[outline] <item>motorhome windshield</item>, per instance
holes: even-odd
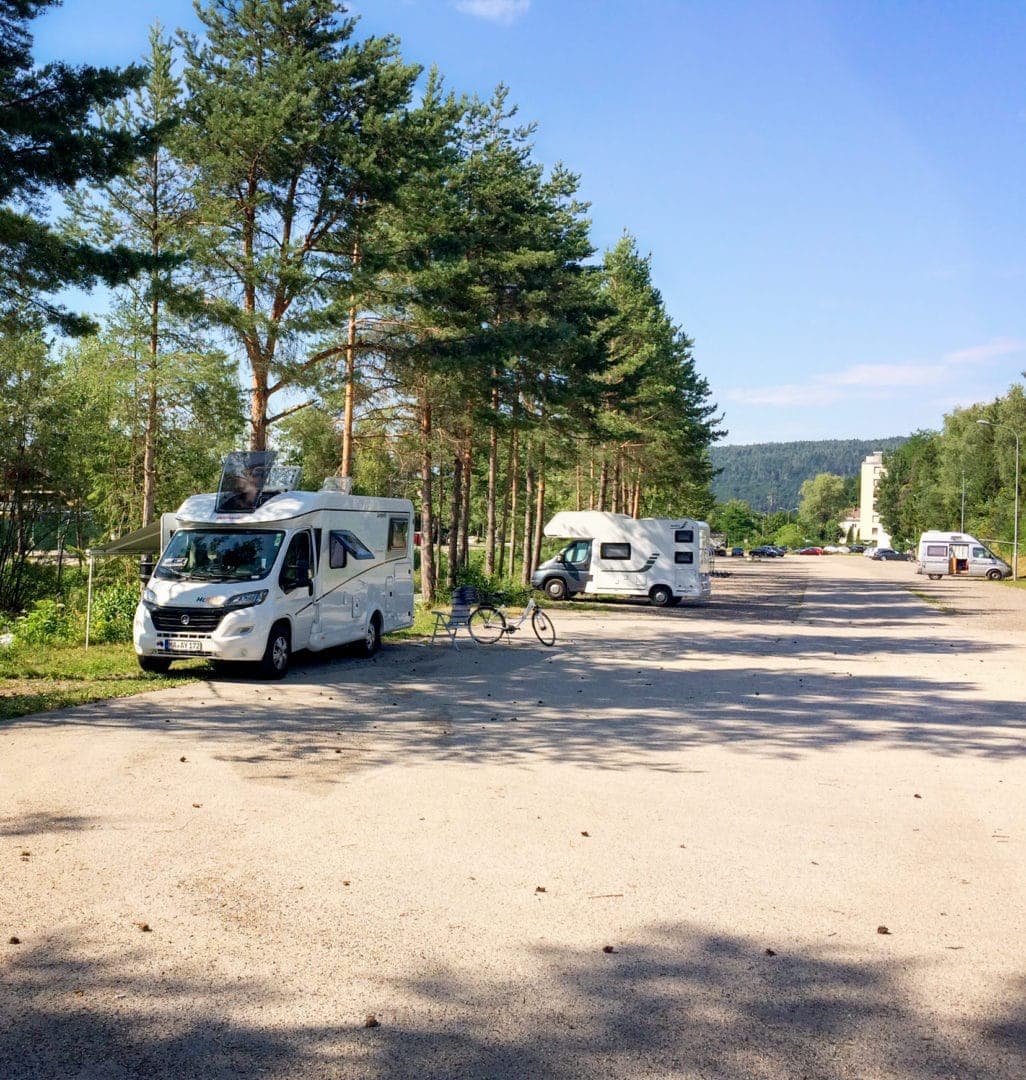
[[[285,534],[281,531],[205,530],[181,529],[174,534],[154,573],[157,578],[173,580],[195,580],[224,582],[258,580],[267,576],[273,566]]]

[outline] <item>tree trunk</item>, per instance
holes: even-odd
[[[433,535],[434,530],[432,453],[431,449],[432,431],[432,414],[426,384],[420,390],[419,415],[419,430],[421,445],[421,484],[420,488],[421,518],[420,552],[421,558],[421,590],[423,601],[427,606],[434,602],[436,587],[436,565],[434,556]]]
[[[641,503],[642,481],[641,467],[639,466],[635,476],[633,487],[631,503],[631,516],[637,519],[640,515]]]
[[[463,499],[462,482],[463,471],[461,455],[458,450],[453,459],[453,473],[451,503],[450,528],[448,551],[448,564],[447,583],[450,589],[455,587],[457,572],[459,565],[459,528],[462,515],[462,503]]]
[[[501,518],[498,535],[498,543],[499,547],[497,563],[497,574],[500,578],[504,577],[506,562],[506,542],[508,533],[510,517],[511,485],[511,463],[515,436],[515,432],[510,432],[510,446],[507,458],[507,466],[503,488]]]
[[[532,569],[531,564],[532,542],[532,517],[535,470],[529,459],[525,479],[524,517],[523,526],[523,558],[521,580],[524,585],[529,585]]]
[[[531,573],[539,565],[540,561],[545,515],[545,499],[546,485],[545,462],[545,447],[543,441],[538,448],[538,462],[536,492],[536,501],[534,527],[534,542],[532,546],[531,567]]]
[[[471,497],[472,454],[471,439],[469,434],[463,447],[462,462],[462,504],[460,520],[460,567],[464,569],[469,566],[469,544]]]
[[[513,578],[516,573],[516,567],[518,524],[517,518],[518,506],[518,493],[520,478],[519,434],[515,427],[511,434],[511,449],[509,469],[510,477],[509,483],[510,491],[510,530],[509,577]]]
[[[342,443],[341,459],[339,475],[343,477],[352,477],[353,439],[353,432],[355,405],[355,361],[357,334],[357,306],[354,299],[349,311],[345,355],[345,374]],[[359,265],[361,254],[361,243],[358,235],[354,241],[352,255],[353,264],[352,268],[354,275]]]
[[[600,512],[604,512],[606,508],[606,501],[608,492],[609,478],[608,460],[605,454],[603,454],[600,471],[598,498],[598,504],[597,508]]]
[[[622,452],[618,449],[615,455],[612,482],[612,490],[613,494],[612,503],[612,513],[622,513]]]
[[[489,455],[487,489],[486,524],[485,573],[491,577],[495,571],[495,558],[496,538],[498,458],[498,429],[496,419],[492,419],[489,431]],[[492,404],[493,416],[497,417],[499,406],[499,392],[497,386],[492,393]]]

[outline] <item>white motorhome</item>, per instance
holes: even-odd
[[[971,535],[959,532],[946,532],[934,530],[925,532],[920,537],[917,555],[917,574],[925,574],[935,580],[948,576],[984,577],[993,580],[998,580],[1012,575],[1012,567],[992,552],[981,542]]]
[[[704,522],[685,518],[663,519],[652,518],[636,519],[625,515],[596,511],[565,511],[556,514],[544,527],[544,535],[573,540],[557,556],[541,564],[532,576],[532,585],[557,601],[580,594],[602,594],[649,598],[654,606],[673,606],[685,599],[704,601],[710,597],[714,555],[709,526]]]
[[[220,492],[190,496],[175,513],[175,528],[146,587],[134,621],[134,643],[140,667],[148,671],[167,671],[173,660],[201,656],[216,661],[249,661],[267,678],[285,676],[294,650],[319,651],[355,641],[367,657],[378,651],[382,634],[413,624],[413,506],[408,500],[350,495],[328,481],[321,491],[274,490],[273,470],[265,468],[252,490],[242,490],[239,468],[234,469],[235,489],[223,480]]]

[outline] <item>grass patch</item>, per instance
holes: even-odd
[[[96,645],[87,649],[83,646],[14,646],[0,649],[0,721],[35,713],[161,689],[208,677],[209,669],[204,661],[196,659],[177,663],[168,676],[141,672],[131,645]]]

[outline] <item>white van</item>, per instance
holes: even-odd
[[[685,599],[704,601],[710,597],[714,554],[708,524],[687,518],[664,519],[637,519],[624,515],[595,511],[565,511],[556,514],[544,527],[544,535],[574,540],[555,557],[541,564],[532,575],[532,585],[557,601],[580,594],[603,594],[648,598],[656,607],[673,606]]]
[[[266,678],[285,676],[294,650],[318,651],[357,641],[367,657],[379,649],[382,634],[413,624],[413,505],[407,500],[343,494],[330,480],[320,492],[274,491],[267,469],[252,491],[226,490],[189,497],[175,514],[175,528],[145,589],[134,619],[134,644],[141,668],[164,673],[173,660],[201,656],[217,661],[248,661]]]
[[[992,552],[981,542],[968,533],[935,531],[924,532],[920,537],[917,556],[917,573],[925,574],[934,580],[950,575],[955,576],[982,577],[994,580],[1010,577],[1012,573],[1011,566]]]

